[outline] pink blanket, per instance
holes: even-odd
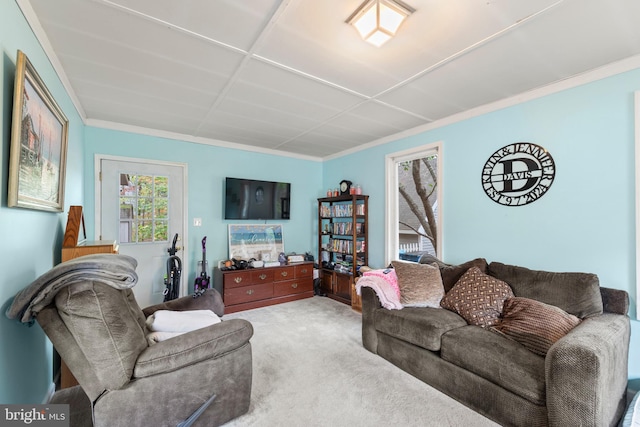
[[[387,281],[392,288],[396,293],[399,299],[401,294],[398,283],[398,279],[396,274],[395,269],[390,268],[386,269],[380,269],[372,270],[364,272],[363,276],[367,277],[368,276],[376,276],[382,278]]]
[[[387,309],[403,309],[399,296],[389,282],[380,276],[374,275],[365,275],[356,282],[356,293],[361,296],[361,288],[366,286],[372,288],[376,293],[383,307]]]

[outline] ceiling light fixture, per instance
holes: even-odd
[[[364,40],[378,47],[382,45],[394,36],[399,27],[406,18],[416,10],[398,0],[367,0],[345,21],[349,24],[354,26]]]

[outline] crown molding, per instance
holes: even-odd
[[[166,131],[114,122],[92,119],[86,119],[86,125],[91,127],[132,133],[162,138],[186,142],[232,149],[272,155],[282,157],[287,157],[311,161],[321,162],[322,158],[277,150],[252,146],[248,145],[213,139]]]

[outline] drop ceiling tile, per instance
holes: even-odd
[[[272,149],[282,142],[281,140],[272,136],[265,136],[265,135],[250,129],[245,129],[239,130],[234,127],[221,125],[213,129],[202,129],[199,131],[197,136],[221,141],[224,141],[256,147]]]
[[[259,117],[251,118],[217,111],[208,118],[206,122],[202,123],[201,130],[231,129],[232,128],[242,133],[250,133],[254,135],[260,135],[272,141],[280,142],[294,137],[300,133],[300,130],[290,126],[285,122],[278,123],[271,121],[265,121]]]
[[[71,81],[72,87],[77,80],[79,88],[82,84],[92,84],[116,88],[136,93],[146,94],[168,100],[174,100],[179,103],[190,104],[207,108],[218,95],[217,88],[196,88],[186,86],[184,80],[174,81],[161,80],[153,76],[147,76],[122,68],[118,68],[87,62],[81,59],[69,57],[65,57],[64,61],[67,66],[67,75]]]
[[[279,147],[277,149],[286,152],[295,154],[299,154],[309,156],[321,157],[325,157],[331,154],[336,150],[320,143],[306,143],[296,140],[296,141],[287,143]]]
[[[366,143],[377,137],[377,135],[372,135],[371,132],[362,132],[362,129],[346,128],[329,124],[325,124],[309,131],[308,134],[326,137],[341,142],[340,146],[343,143],[351,147],[360,144]]]
[[[379,102],[372,101],[361,104],[349,111],[349,115],[355,115],[368,120],[376,122],[381,122],[393,127],[398,131],[424,124],[426,122],[425,118],[416,116],[389,106]]]
[[[88,118],[152,129],[179,133],[187,135],[192,135],[195,127],[199,124],[199,120],[193,118],[177,116],[171,113],[153,112],[131,104],[117,104],[106,101],[104,99],[84,98],[84,104]]]
[[[280,2],[276,0],[253,0],[249,1],[225,0],[182,0],[178,2],[174,0],[156,0],[152,1],[128,0],[116,0],[115,3],[161,20],[244,50],[248,50],[259,35],[261,30],[267,23],[269,18]]]
[[[231,88],[227,94],[228,98],[233,100],[266,107],[274,110],[293,115],[302,115],[314,121],[323,121],[339,113],[339,109],[317,104],[311,99],[305,99],[301,98],[295,94],[288,94],[284,92],[275,91],[263,86],[258,86],[247,83],[237,82]]]
[[[68,57],[81,58],[86,61],[126,70],[155,78],[181,82],[185,85],[211,87],[218,88],[224,86],[232,73],[236,70],[242,59],[242,55],[227,51],[211,44],[206,44],[199,40],[184,40],[180,42],[180,35],[163,38],[158,37],[154,40],[155,50],[90,35],[69,30],[63,27],[51,26],[49,32],[52,42],[57,46],[59,56],[64,66],[64,59]],[[158,46],[163,46],[166,52],[159,52]]]
[[[76,81],[76,92],[79,98],[83,100],[88,99],[103,100],[101,101],[116,100],[113,105],[119,105],[123,104],[134,105],[138,108],[146,109],[151,112],[166,113],[181,117],[192,118],[196,120],[201,120],[206,116],[208,109],[200,106],[196,106],[190,103],[185,103],[179,102],[173,99],[162,98],[151,94],[143,94],[126,90],[118,87],[104,86],[98,84]]]
[[[275,92],[286,93],[301,99],[334,109],[344,109],[362,102],[365,98],[316,80],[259,60],[254,59],[249,62],[246,67],[238,73],[238,81],[265,88]]]
[[[284,123],[293,129],[297,129],[301,131],[317,125],[322,122],[312,119],[301,114],[294,114],[274,109],[272,106],[264,104],[254,104],[249,102],[245,99],[239,100],[227,97],[218,107],[217,111],[228,113],[238,116],[250,118],[259,118],[264,121],[275,123]]]
[[[106,5],[99,1],[56,0],[56,2],[34,0],[35,8],[54,9],[41,22],[57,52],[92,58],[101,58],[104,43],[112,44],[110,49],[116,51],[116,59],[106,58],[118,64],[124,63],[117,60],[117,50],[121,48],[131,49],[145,55],[159,57],[165,60],[211,71],[223,76],[228,76],[233,73],[244,56],[242,52],[234,51],[194,35],[177,30],[153,21],[147,20]],[[72,15],[58,12],[64,8],[51,8],[51,2],[57,5],[58,1],[75,11]]]
[[[398,111],[378,102],[369,101],[328,121],[329,125],[351,130],[360,134],[365,134],[370,136],[370,141],[378,139],[420,125],[424,124],[428,121]]]

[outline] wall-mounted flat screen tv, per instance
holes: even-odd
[[[290,193],[291,187],[290,183],[234,178],[227,177],[225,180],[225,219],[250,220],[286,220],[290,219]]]

